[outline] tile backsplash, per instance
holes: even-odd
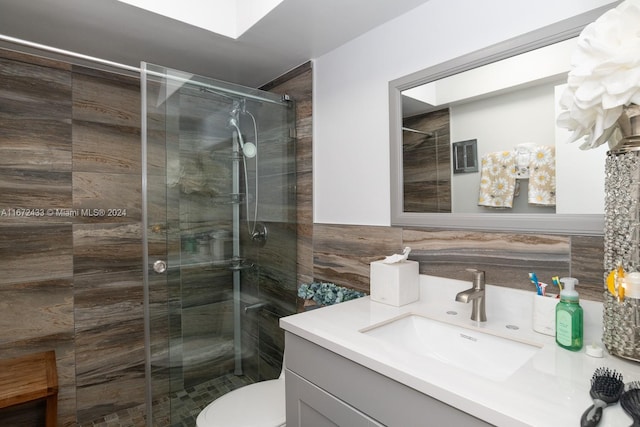
[[[413,248],[409,258],[420,262],[420,273],[463,280],[471,280],[470,273],[464,269],[474,268],[486,271],[487,283],[502,286],[534,291],[533,285],[529,282],[528,273],[534,271],[541,281],[550,283],[552,276],[572,276],[578,278],[581,298],[602,302],[603,284],[603,237],[581,236],[544,235],[413,228],[315,224],[313,248],[314,275],[317,280],[329,281],[369,292],[369,263],[394,253],[400,253],[405,245]]]

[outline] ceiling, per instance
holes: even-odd
[[[319,57],[370,30],[424,3],[429,0],[285,0],[239,38],[235,40],[113,0],[0,0],[0,35],[11,37],[136,67],[143,61],[252,87],[259,87],[310,59]],[[16,48],[9,43],[1,42],[0,46]]]

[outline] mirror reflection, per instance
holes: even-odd
[[[602,214],[604,202],[604,148],[584,151],[575,144],[568,144],[569,132],[556,126],[557,104],[565,84],[571,53],[575,48],[576,39],[569,39],[499,61],[402,90],[402,212],[415,213],[486,213],[496,214],[517,213],[550,215],[557,214]]]

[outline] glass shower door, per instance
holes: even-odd
[[[146,124],[143,128],[143,153],[146,169],[144,176],[146,265],[145,286],[148,335],[148,406],[152,408],[152,425],[194,425],[195,416],[207,403],[226,391],[252,382],[278,377],[281,368],[283,345],[278,323],[279,317],[296,312],[295,150],[293,102],[277,95],[209,79],[149,64],[143,64],[143,103],[146,109]]]

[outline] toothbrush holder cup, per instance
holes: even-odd
[[[549,295],[542,295],[534,294],[533,297],[532,323],[534,332],[535,331],[546,335],[555,336],[555,312],[556,306],[559,301],[556,295],[551,294]]]

